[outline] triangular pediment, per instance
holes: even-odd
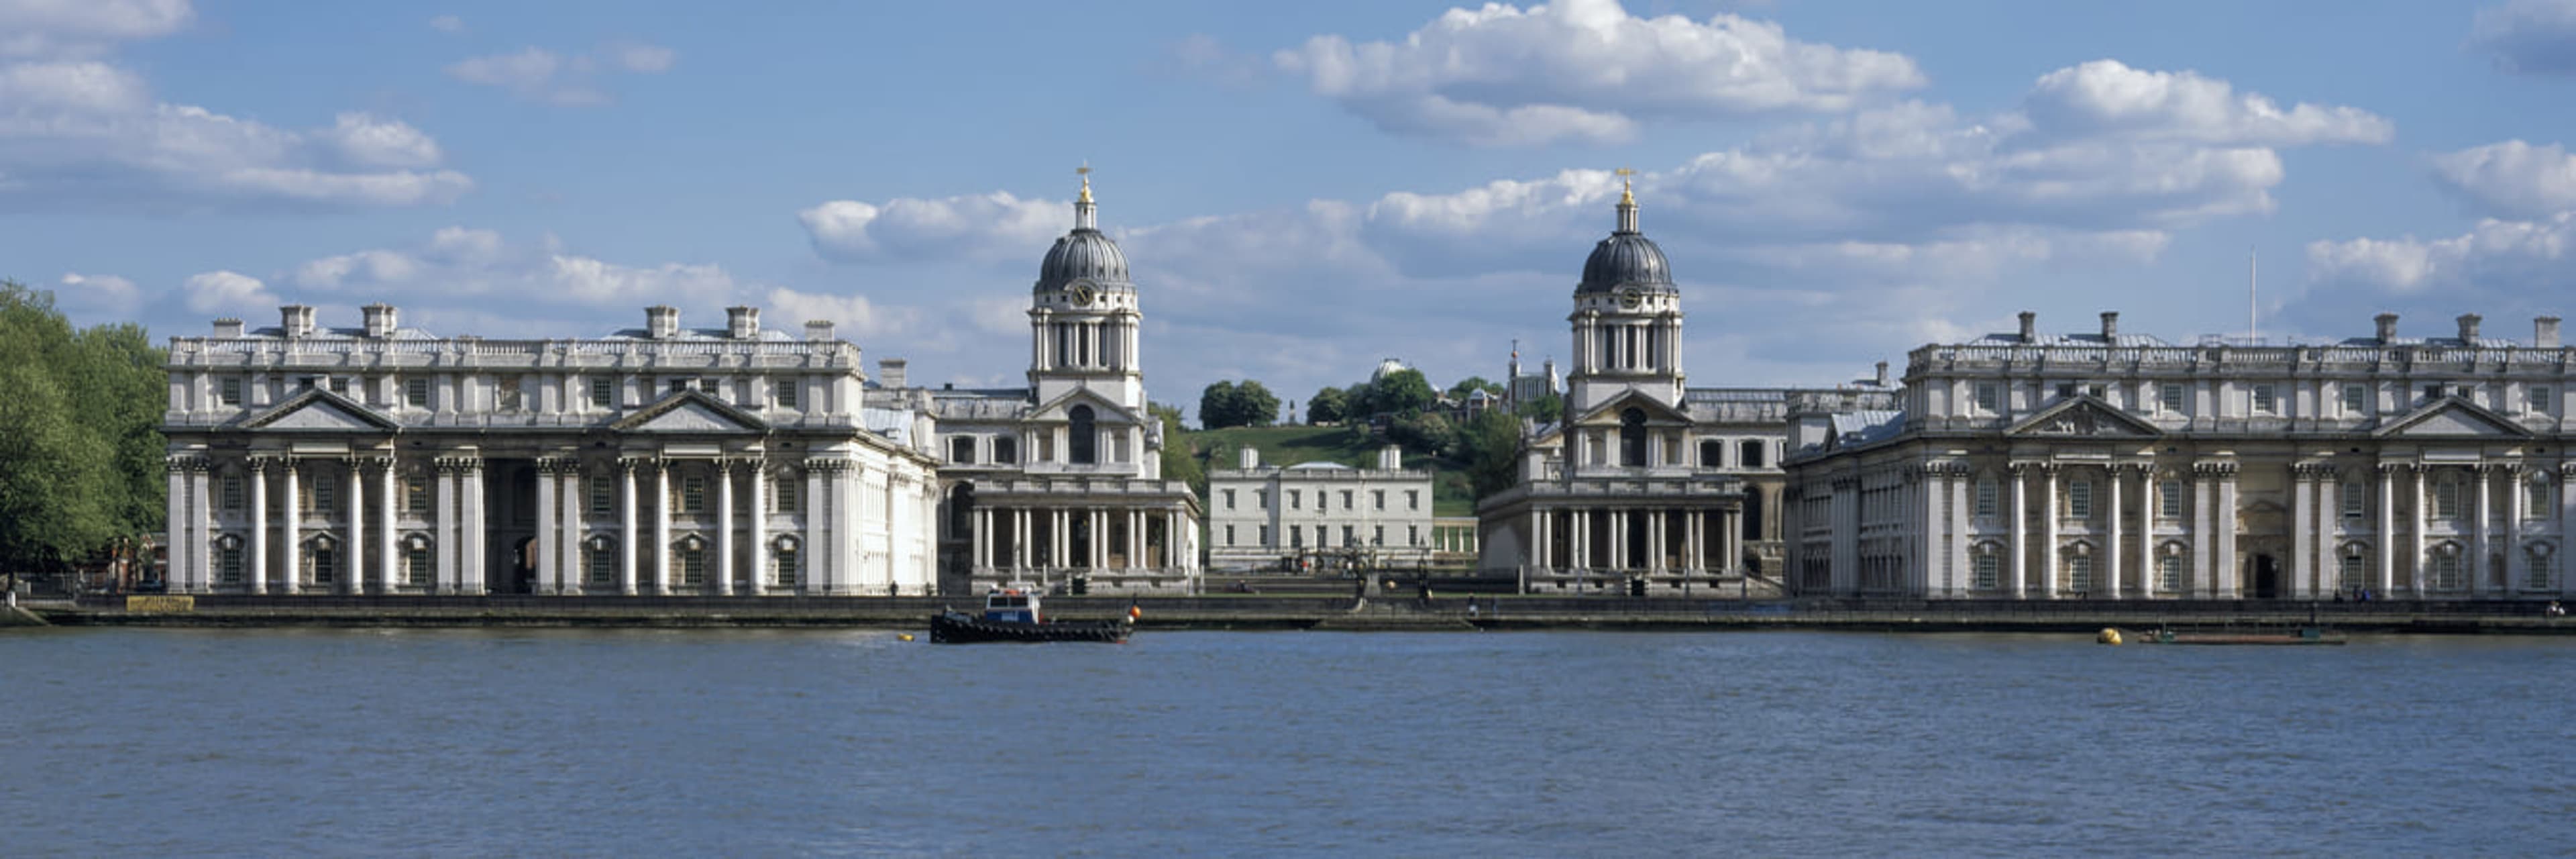
[[[2469,439],[2484,438],[2530,438],[2534,433],[2506,417],[2462,399],[2446,397],[2388,422],[2372,433],[2381,438]]]
[[[1693,423],[1686,413],[1639,391],[1630,390],[1603,402],[1575,419],[1573,423],[1580,426],[1616,426],[1622,422],[1622,412],[1631,407],[1639,409],[1644,417],[1645,424],[1651,426]]]
[[[694,390],[682,390],[612,424],[612,428],[621,432],[704,435],[709,434],[754,434],[766,431],[767,424],[755,416]]]
[[[2079,394],[2041,411],[2007,428],[2004,434],[2015,437],[2047,437],[2141,439],[2160,437],[2164,433],[2153,425],[2090,395]]]
[[[1094,410],[1094,422],[1104,424],[1139,424],[1144,423],[1136,413],[1089,389],[1077,388],[1051,401],[1041,404],[1030,413],[1028,420],[1035,422],[1067,422],[1070,410],[1077,405],[1088,405]]]
[[[317,388],[307,390],[244,422],[244,427],[275,431],[334,432],[380,432],[394,429],[399,425],[361,404],[325,390]]]

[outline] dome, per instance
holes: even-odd
[[[1101,284],[1128,284],[1128,263],[1116,243],[1096,228],[1096,206],[1090,192],[1087,166],[1079,172],[1085,174],[1081,192],[1075,204],[1075,223],[1072,231],[1058,239],[1044,258],[1034,291],[1040,293],[1062,289],[1077,281],[1086,280]]]
[[[1610,236],[1600,241],[1587,259],[1577,293],[1607,293],[1629,284],[1668,292],[1674,289],[1668,261],[1659,246],[1638,229],[1637,206],[1632,192],[1623,187],[1622,197],[1617,207],[1617,226]]]

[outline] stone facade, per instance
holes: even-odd
[[[1381,451],[1375,468],[1354,468],[1336,463],[1304,463],[1283,467],[1261,465],[1256,449],[1244,448],[1237,468],[1212,471],[1209,476],[1210,568],[1231,571],[1319,569],[1361,553],[1372,567],[1421,569],[1433,565],[1436,554],[1453,545],[1434,525],[1432,471],[1402,468],[1400,449],[1391,446]]]
[[[830,323],[809,323],[802,337],[760,328],[757,308],[731,307],[726,329],[683,330],[673,307],[649,308],[646,326],[592,339],[499,340],[438,336],[397,325],[394,307],[371,305],[360,328],[319,328],[313,307],[285,306],[279,327],[246,332],[238,320],[217,320],[212,336],[172,338],[169,353],[169,583],[183,593],[873,595],[926,592],[934,583],[935,458],[913,445],[930,438],[929,414],[902,402],[868,405],[858,347],[836,338]]]
[[[2105,313],[2098,333],[2043,335],[2026,312],[2019,332],[1917,349],[1909,357],[1901,410],[1809,410],[1795,417],[1798,449],[1789,462],[1790,561],[1800,593],[1971,599],[2331,599],[2339,595],[2434,599],[2564,599],[2574,594],[2563,539],[2576,531],[2576,425],[2568,419],[2576,378],[2555,317],[2537,319],[2529,342],[2481,336],[2479,316],[2460,316],[2454,337],[2401,337],[2395,315],[2380,315],[2374,336],[2315,342],[2259,342],[2213,337],[2189,346],[2117,332],[2117,314]]]

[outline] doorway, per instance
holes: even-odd
[[[2268,554],[2256,554],[2249,558],[2250,574],[2248,578],[2250,585],[2250,596],[2257,599],[2277,599],[2280,595],[2281,575],[2274,557]]]

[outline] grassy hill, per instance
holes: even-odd
[[[1370,438],[1365,428],[1334,426],[1279,426],[1275,427],[1242,427],[1182,433],[1178,442],[1207,471],[1236,467],[1238,450],[1248,446],[1259,450],[1262,464],[1282,466],[1315,461],[1333,462],[1360,468],[1375,468],[1378,452],[1386,442]],[[1405,466],[1434,471],[1434,514],[1440,516],[1466,516],[1474,514],[1472,492],[1461,464],[1408,449],[1405,454]]]

